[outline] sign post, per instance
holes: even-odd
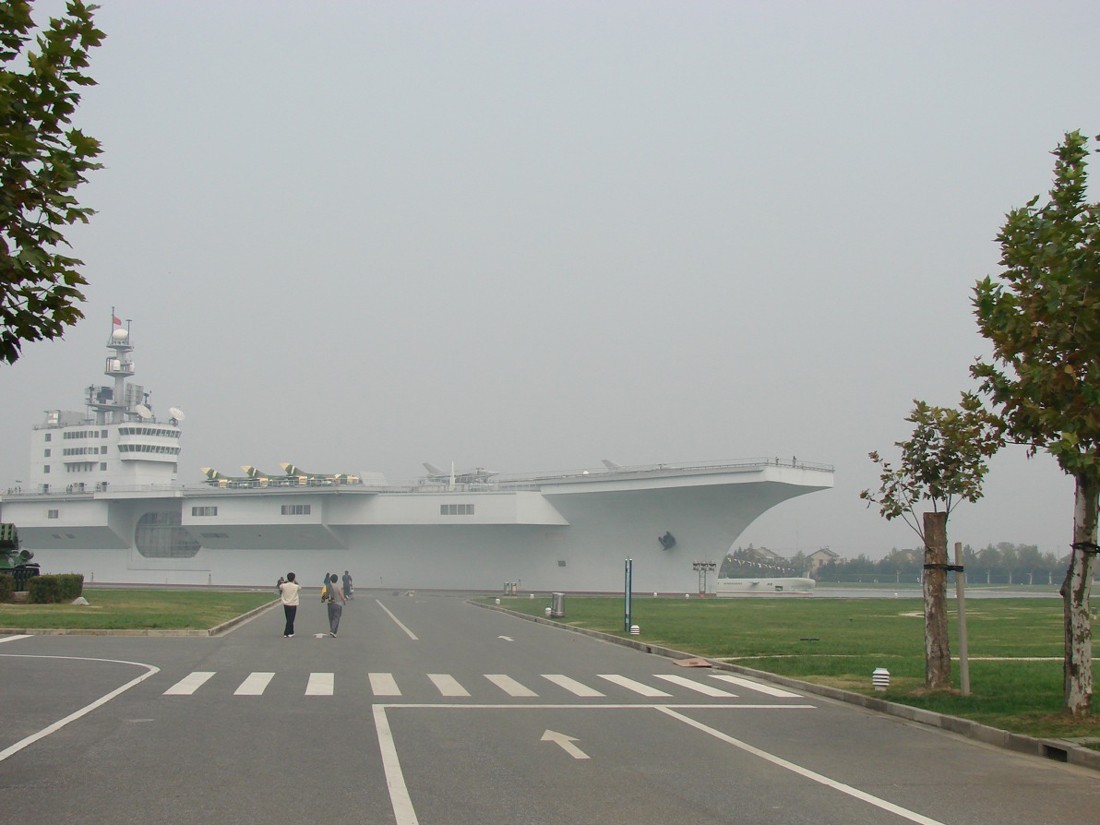
[[[632,622],[632,559],[625,559],[625,566],[624,605],[624,632],[630,633]]]
[[[956,542],[954,547],[957,599],[958,626],[960,665],[960,693],[964,696],[971,695],[968,650],[968,640],[966,619],[965,588],[966,583],[963,562],[963,552],[961,542]]]

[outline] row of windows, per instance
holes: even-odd
[[[440,515],[474,515],[474,504],[440,504]]]
[[[281,515],[307,515],[311,514],[311,505],[307,504],[297,504],[293,505],[281,505]],[[194,517],[213,517],[218,515],[218,506],[193,506],[190,513]]]
[[[118,429],[121,436],[139,436],[164,437],[177,439],[181,438],[179,430],[161,428],[149,426],[122,426]]]
[[[65,464],[65,472],[72,473],[94,472],[97,468],[102,471],[107,471],[107,462],[102,462],[97,465],[95,462],[73,462]],[[43,474],[49,474],[51,471],[51,465],[43,465]]]
[[[108,450],[108,446],[94,447],[74,448],[67,448],[63,449],[63,456],[86,455],[90,455],[107,454]],[[51,451],[47,449],[45,452],[47,457],[50,457]]]
[[[150,453],[178,455],[182,448],[174,446],[165,446],[142,444],[123,444],[118,446],[121,453]]]
[[[108,438],[108,430],[104,429],[102,430],[80,431],[65,431],[62,435],[63,439]],[[46,440],[50,441],[50,434],[46,434]]]

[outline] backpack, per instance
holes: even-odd
[[[322,587],[321,595],[321,599],[322,603],[327,602],[330,597],[328,585],[327,584]]]

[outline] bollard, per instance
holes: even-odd
[[[495,598],[495,605],[500,605],[501,603],[501,602],[500,598]]]
[[[640,635],[640,627],[635,624],[630,626],[630,635]]]
[[[557,592],[552,594],[552,603],[549,615],[555,618],[560,618],[564,617],[565,611],[565,594],[563,593]]]
[[[546,607],[544,610],[544,614],[547,618],[551,617],[552,613],[552,611],[551,607]]]
[[[872,678],[872,682],[873,686],[876,691],[884,691],[889,687],[890,681],[890,674],[888,670],[884,668],[878,668],[873,671]]]

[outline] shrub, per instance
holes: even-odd
[[[10,574],[4,573],[0,573],[0,604],[11,600],[14,589],[14,579]]]
[[[57,576],[59,583],[59,597],[62,602],[70,602],[83,594],[83,574],[60,574]]]
[[[55,575],[40,575],[32,578],[27,582],[28,598],[28,603],[43,604],[58,603],[61,599],[59,576]]]

